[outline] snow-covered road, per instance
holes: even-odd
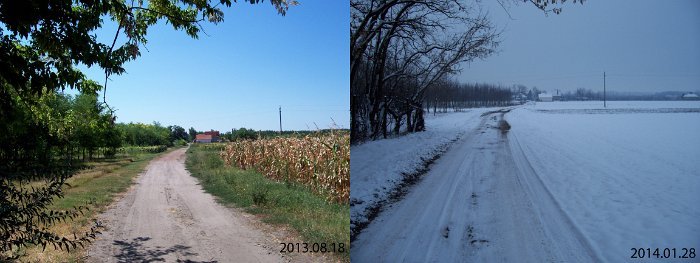
[[[355,232],[363,228],[371,219],[372,213],[389,201],[391,196],[400,190],[401,186],[407,178],[421,170],[425,169],[426,162],[437,157],[451,145],[469,131],[476,129],[479,124],[479,116],[484,112],[491,109],[481,108],[463,112],[440,114],[436,116],[432,113],[426,116],[426,121],[429,126],[426,131],[390,139],[379,140],[351,146],[351,232]]]
[[[611,103],[614,110],[605,110],[582,103],[570,102],[521,106],[504,116],[513,128],[505,134],[493,128],[502,114],[494,113],[476,119],[473,114],[453,113],[457,116],[468,117],[473,123],[430,168],[418,184],[411,188],[401,201],[388,205],[352,242],[351,257],[353,262],[630,262],[633,248],[673,248],[677,251],[687,248],[700,248],[700,178],[700,102]],[[383,143],[400,144],[403,137]]]
[[[496,113],[482,117],[481,124],[461,139],[433,165],[422,181],[406,195],[404,199],[388,208],[370,224],[354,242],[351,252],[353,262],[466,262],[518,261],[525,258],[540,262],[557,261],[565,259],[594,262],[597,256],[579,232],[529,167],[527,160],[519,149],[511,149],[508,136],[494,128],[500,115]]]

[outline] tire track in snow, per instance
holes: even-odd
[[[523,173],[518,173],[518,180],[524,183],[525,188],[531,196],[539,201],[538,211],[541,219],[549,223],[548,228],[546,230],[552,238],[556,238],[556,235],[561,235],[567,232],[572,238],[566,240],[576,244],[569,244],[569,246],[585,248],[586,253],[584,254],[569,250],[565,247],[556,250],[563,254],[569,254],[568,257],[577,258],[577,261],[602,262],[601,256],[593,247],[589,238],[586,237],[578,226],[560,204],[535,170],[524,152],[522,144],[519,142],[515,133],[511,133],[508,140],[509,144],[508,150],[518,168]]]
[[[469,130],[461,132],[451,141],[438,146],[437,149],[432,156],[422,159],[422,166],[412,173],[403,173],[403,180],[390,190],[386,197],[378,199],[376,202],[366,207],[363,213],[368,219],[366,222],[357,222],[353,221],[351,212],[351,243],[355,240],[356,236],[364,230],[385,208],[391,206],[402,199],[412,186],[420,182],[425,173],[431,168],[433,163],[441,157],[444,153],[448,151],[452,145],[466,137],[472,136],[474,130]],[[357,173],[366,173],[367,167],[359,167],[351,164],[353,171],[357,170]],[[483,127],[487,119],[483,117],[477,127]],[[468,118],[478,120],[478,115]],[[353,200],[351,195],[351,210],[352,212]],[[380,159],[379,162],[387,162]]]
[[[460,236],[466,236],[467,214],[454,210],[451,205],[453,198],[459,198],[463,202],[453,202],[457,205],[469,204],[466,193],[462,199],[458,196],[450,196],[456,193],[472,192],[469,180],[463,180],[474,166],[470,162],[478,152],[467,149],[473,146],[463,141],[473,141],[472,137],[478,136],[485,126],[484,124],[476,130],[469,132],[460,140],[454,144],[449,149],[441,158],[437,160],[419,183],[409,190],[403,200],[387,206],[383,212],[358,237],[353,243],[351,250],[351,259],[355,262],[383,262],[412,261],[423,262],[430,261],[433,254],[443,254],[445,247],[454,247],[453,251],[458,251]],[[456,226],[449,231],[448,238],[443,237],[443,230],[450,225]],[[452,254],[448,261],[455,261],[463,255]],[[454,152],[466,153],[471,156],[467,158],[460,154],[450,154]],[[431,222],[430,225],[417,226],[421,222]],[[456,165],[441,165],[441,163],[452,163]],[[485,117],[481,123],[487,122]]]

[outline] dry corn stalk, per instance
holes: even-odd
[[[349,167],[350,155],[349,134],[335,132],[330,134],[320,135],[309,135],[298,138],[279,138],[256,140],[246,140],[229,143],[220,154],[226,165],[234,165],[243,169],[255,169],[273,180],[295,182],[310,186],[314,191],[330,200],[341,203],[348,203],[350,191],[350,172]]]

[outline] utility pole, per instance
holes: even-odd
[[[281,109],[281,104],[279,107],[279,118],[280,132],[280,136],[282,133],[282,124]]]
[[[604,71],[604,108],[606,108],[606,75]]]

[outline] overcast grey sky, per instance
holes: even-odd
[[[700,91],[700,1],[692,0],[652,1],[600,1],[588,0],[583,5],[567,2],[562,13],[545,16],[542,11],[529,4],[518,1],[504,0],[508,13],[494,0],[482,2],[494,23],[502,30],[500,52],[482,61],[476,61],[463,67],[463,71],[457,78],[464,82],[484,82],[507,85],[518,84],[554,92],[557,88],[563,91],[581,87],[596,90],[602,90],[603,80],[603,71],[607,71],[607,89],[614,91]]]

